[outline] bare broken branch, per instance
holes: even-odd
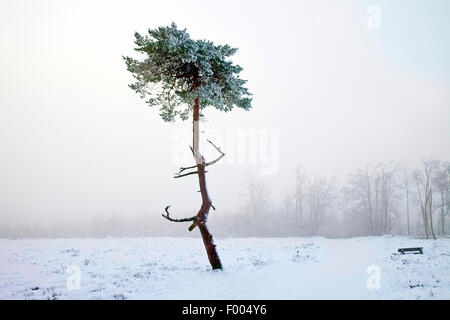
[[[192,231],[197,225],[197,221],[194,221],[188,229],[188,231]]]
[[[207,140],[220,154],[220,156],[216,159],[210,162],[205,163],[205,167],[208,166],[212,165],[216,163],[222,158],[225,156],[225,152],[224,154],[219,147],[218,147],[212,142],[208,139]],[[180,169],[176,177],[180,177],[184,175],[179,175],[184,171],[189,169],[193,169],[197,167],[197,165],[193,165],[195,166],[184,167],[180,167]],[[195,159],[197,159],[196,155],[194,152],[193,148],[190,146],[190,148],[193,154]],[[204,162],[204,159],[202,155],[202,162]],[[193,174],[195,173],[191,173],[189,174]]]
[[[217,151],[223,155],[225,155],[221,150],[220,148],[216,146],[213,142],[208,139],[207,140]]]
[[[165,208],[166,215],[162,214],[163,217],[170,221],[175,222],[183,222],[194,221],[196,220],[196,216],[195,216],[188,218],[176,219],[170,218],[170,214],[168,210],[170,207],[170,205]]]
[[[219,160],[225,156],[225,153],[222,152],[220,148],[219,148],[212,142],[208,139],[207,141],[220,153],[220,156],[216,159],[212,161],[205,164],[205,166],[208,166],[214,164],[219,161]]]
[[[189,172],[184,174],[176,173],[175,174],[174,178],[179,178],[194,174],[198,174],[198,171],[192,171],[194,172]]]
[[[194,174],[198,174],[198,171],[196,171],[187,173],[181,175],[178,173],[175,174],[174,178],[179,178]],[[205,171],[206,174],[209,171]]]

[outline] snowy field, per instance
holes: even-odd
[[[40,239],[12,240],[0,239],[0,299],[450,299],[450,239],[424,240],[385,236],[337,240],[321,238],[274,238],[216,239],[225,271],[211,271],[200,237],[196,238],[117,238],[95,239]],[[393,255],[397,248],[419,246],[424,248],[424,255]],[[377,277],[380,281],[377,290]],[[77,290],[77,278],[80,286]]]

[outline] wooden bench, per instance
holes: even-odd
[[[399,247],[398,252],[402,254],[408,253],[413,254],[423,254],[423,247],[416,247],[414,248],[400,248]]]

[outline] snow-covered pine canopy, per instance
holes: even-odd
[[[227,45],[214,45],[212,41],[200,40],[192,40],[186,30],[179,30],[174,22],[171,26],[163,27],[148,31],[148,35],[143,36],[136,32],[135,37],[136,51],[146,55],[145,59],[141,61],[128,57],[123,57],[128,69],[137,81],[129,86],[136,91],[151,106],[160,106],[160,114],[164,121],[174,121],[177,115],[183,120],[188,119],[195,97],[199,98],[200,108],[211,106],[223,111],[230,111],[235,106],[247,110],[251,109],[251,93],[244,86],[246,80],[240,79],[239,74],[243,69],[239,66],[226,59],[237,52],[237,48],[233,48]]]

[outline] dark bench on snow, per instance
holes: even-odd
[[[423,254],[423,247],[416,247],[414,248],[400,248],[399,247],[398,252],[402,254],[408,253],[415,254]]]

